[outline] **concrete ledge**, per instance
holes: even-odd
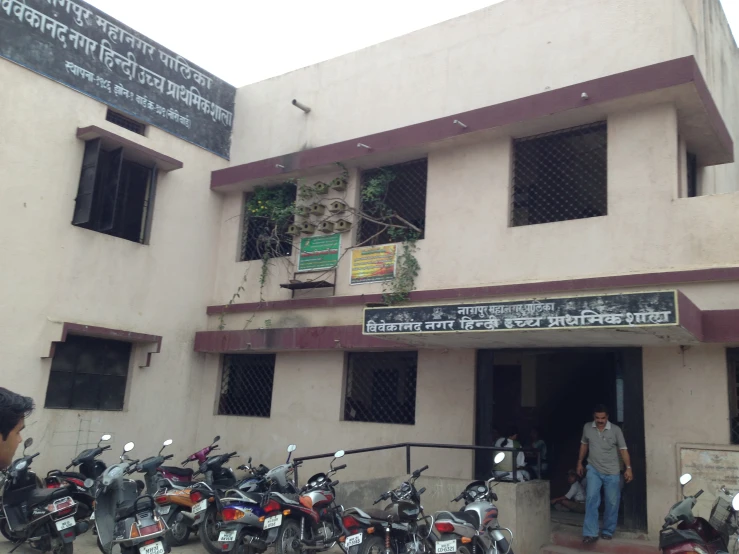
[[[523,483],[499,483],[494,489],[499,498],[496,504],[499,510],[499,524],[512,530],[514,534],[514,551],[529,554],[536,553],[550,541],[550,489],[548,481],[532,481]],[[428,516],[443,510],[460,510],[464,504],[451,502],[472,480],[435,477],[421,477],[417,482],[417,488],[426,487],[426,491],[422,496],[424,511]],[[342,482],[337,486],[337,500],[346,508],[352,507],[369,508],[379,495],[399,485],[407,476],[397,476],[358,481]],[[383,507],[387,504],[379,504]]]

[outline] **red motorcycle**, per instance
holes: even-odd
[[[193,484],[193,478],[195,473],[195,469],[175,466],[161,466],[156,469],[161,478],[170,481],[166,484],[171,488],[187,488]],[[221,436],[216,436],[211,444],[203,449],[190,455],[180,464],[184,465],[196,461],[199,467],[206,462],[210,453],[218,448],[217,442],[220,440]]]
[[[704,491],[700,489],[695,495],[685,497],[680,501],[673,505],[665,518],[665,523],[660,533],[659,549],[664,554],[685,554],[689,553],[712,554],[727,554],[729,539],[739,528],[739,522],[736,515],[739,510],[739,492],[729,501],[730,493],[725,487],[721,487],[713,506],[709,521],[694,515],[692,510],[700,496]],[[692,480],[691,474],[684,474],[680,479],[681,489]]]

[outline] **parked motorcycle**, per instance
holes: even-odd
[[[691,552],[709,554],[722,554],[728,551],[729,538],[736,533],[739,528],[737,517],[739,510],[739,492],[730,501],[731,495],[725,487],[721,487],[718,493],[711,512],[710,521],[695,516],[692,510],[704,490],[700,490],[693,496],[683,496],[683,500],[676,503],[670,508],[664,524],[660,533],[659,548],[665,554],[677,554]],[[688,473],[680,477],[681,491],[692,480],[692,476]]]
[[[165,554],[171,551],[166,535],[168,528],[159,513],[153,498],[149,495],[138,496],[144,484],[125,477],[135,471],[138,460],[130,460],[128,453],[134,449],[134,443],[130,442],[125,445],[118,464],[108,467],[99,478],[96,489],[94,519],[98,534],[98,546],[103,554],[111,554],[113,547],[118,544],[122,554],[157,554]]]
[[[286,477],[288,468],[284,467],[278,472],[268,472],[265,477],[270,484],[269,494],[241,493],[240,498],[224,499],[223,518],[225,523],[220,526],[221,532],[219,536],[223,551],[229,551],[232,544],[247,545],[250,550],[262,551],[271,546],[275,546],[278,554],[308,550],[320,552],[330,550],[345,533],[341,513],[343,508],[335,503],[337,481],[332,481],[331,476],[347,465],[334,467],[334,461],[344,456],[344,451],[338,451],[331,462],[328,473],[319,473],[311,477],[296,497],[292,492],[285,494],[290,482]],[[271,479],[270,474],[280,477]]]
[[[92,449],[86,449],[75,457],[64,471],[58,470],[49,471],[45,480],[46,488],[60,488],[66,483],[72,485],[70,492],[72,498],[79,504],[75,516],[76,520],[88,520],[93,512],[94,492],[91,485],[86,487],[86,483],[94,485],[94,481],[104,472],[107,466],[103,461],[97,459],[103,452],[110,449],[109,445],[101,447],[101,443],[111,440],[111,434],[104,434],[100,439],[96,447]],[[79,466],[79,472],[68,471],[73,467]]]
[[[73,499],[67,485],[56,488],[39,488],[37,475],[30,469],[32,462],[39,454],[26,455],[26,450],[34,443],[32,438],[25,440],[22,457],[14,461],[7,470],[2,488],[3,510],[0,527],[4,536],[18,545],[28,543],[32,548],[44,552],[52,551],[56,554],[72,554],[76,537],[88,530],[89,524],[83,521],[77,522],[74,517],[78,505]]]
[[[357,507],[346,509],[343,513],[343,524],[349,533],[344,542],[344,547],[352,554],[429,554],[433,552],[433,538],[429,518],[423,512],[420,498],[426,488],[416,489],[415,482],[428,467],[428,465],[411,473],[411,477],[396,488],[381,495],[374,503],[390,500],[390,504],[383,509],[362,509]]]
[[[434,515],[434,526],[439,536],[435,542],[435,554],[471,554],[471,552],[480,552],[484,554],[512,554],[513,533],[508,528],[501,528],[498,522],[498,508],[492,503],[498,500],[496,493],[492,490],[493,484],[497,480],[493,478],[486,481],[472,481],[452,502],[465,501],[465,508],[459,512],[442,511]],[[495,464],[500,463],[506,455],[501,452],[496,455]],[[504,531],[510,535],[510,544],[505,536]]]
[[[196,471],[191,468],[187,468],[174,466],[166,466],[162,465],[158,470],[162,477],[169,480],[171,486],[185,488],[192,486]],[[188,456],[181,464],[183,466],[194,461],[198,462],[198,467],[202,466],[207,460],[210,453],[218,448],[217,442],[222,438],[220,436],[216,436],[210,445]],[[220,476],[215,476],[216,481],[222,478]]]

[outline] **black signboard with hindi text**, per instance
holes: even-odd
[[[532,300],[528,301],[500,302],[430,306],[417,306],[366,308],[364,313],[363,334],[414,334],[463,332],[596,328],[620,328],[677,325],[677,291],[666,291]]]
[[[228,159],[234,115],[235,88],[105,14],[82,0],[0,0],[0,56],[96,99],[135,118],[153,125],[222,157]]]

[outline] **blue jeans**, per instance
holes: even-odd
[[[599,533],[599,508],[601,500],[601,488],[603,488],[605,497],[605,508],[603,528],[603,533],[612,537],[616,530],[621,491],[620,484],[620,475],[607,475],[599,472],[590,464],[587,469],[586,482],[586,512],[583,529],[583,537],[597,537]]]

